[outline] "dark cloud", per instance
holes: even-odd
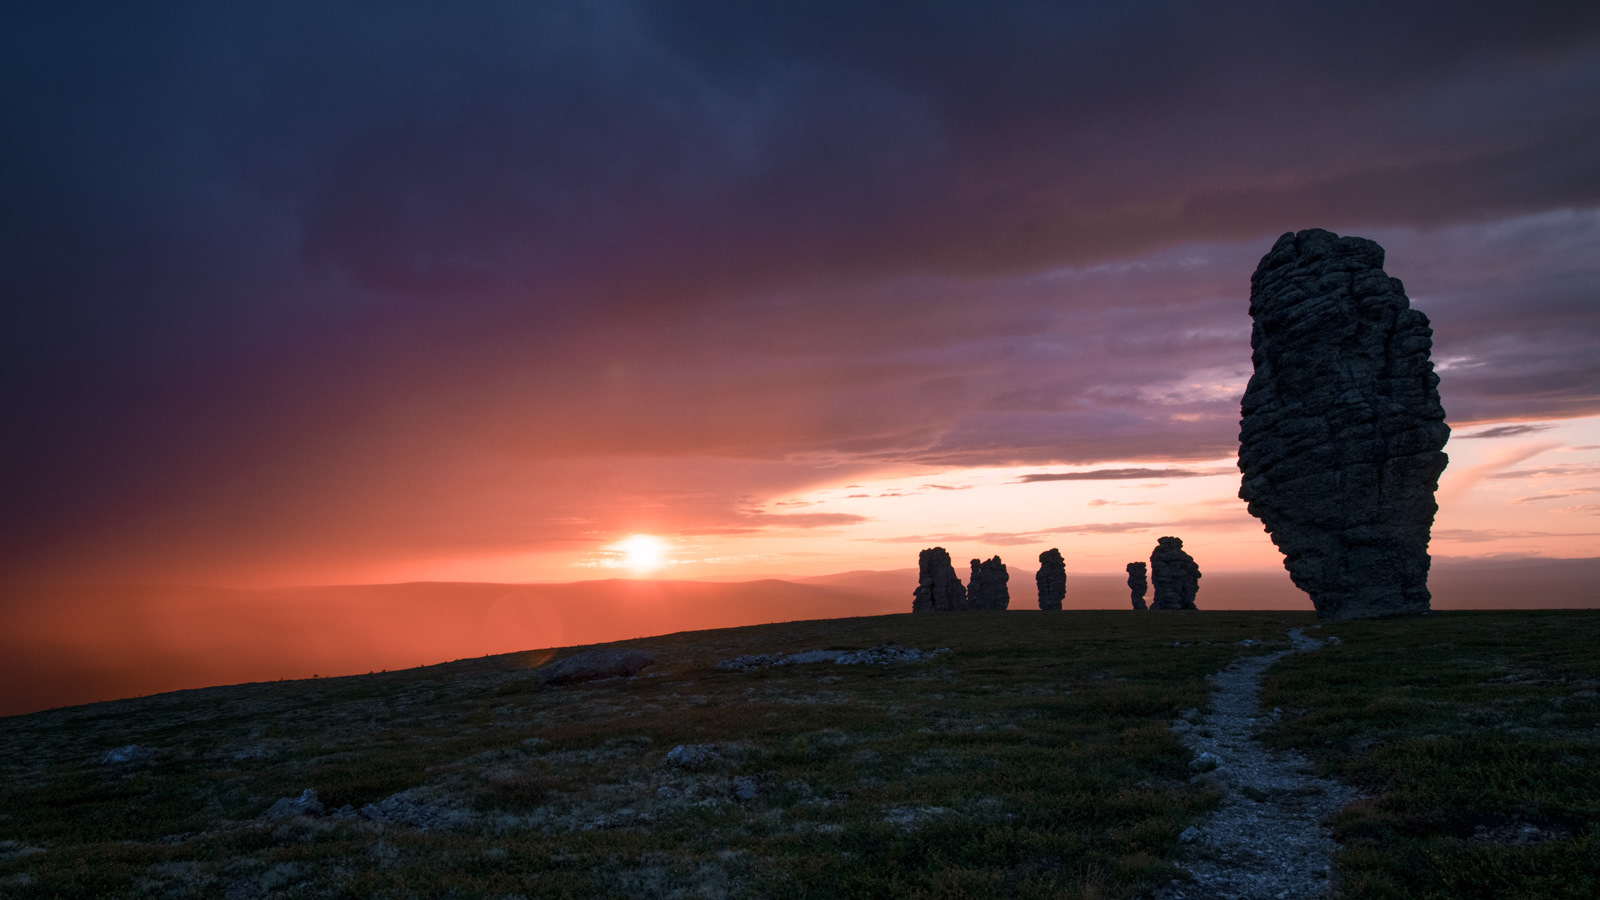
[[[634,522],[734,528],[747,490],[810,484],[834,466],[1177,463],[1232,454],[1249,349],[1242,304],[1252,266],[1279,231],[1318,224],[1376,236],[1434,323],[1446,405],[1457,424],[1600,412],[1599,340],[1600,204],[1600,8],[1592,4],[1116,5],[803,3],[283,3],[256,6],[14,5],[1,14],[0,175],[0,466],[0,573],[128,566],[207,577],[324,556],[371,560],[591,540]],[[660,483],[566,479],[587,460],[675,459],[647,472]],[[694,477],[734,482],[685,499],[668,489]]]
[[[1600,475],[1600,465],[1583,463],[1579,464],[1564,464],[1532,468],[1501,471],[1485,476],[1490,479],[1515,479],[1561,477],[1578,477]]]
[[[1556,426],[1548,423],[1521,423],[1491,427],[1474,433],[1466,434],[1457,432],[1452,434],[1451,438],[1456,440],[1475,439],[1490,439],[1519,436],[1546,431]]]
[[[1437,529],[1433,530],[1433,539],[1466,543],[1481,543],[1509,539],[1546,538],[1559,537],[1600,536],[1600,532],[1589,533],[1581,532],[1517,531],[1484,529],[1467,529],[1463,528]]]
[[[856,524],[871,521],[870,517],[855,514],[835,513],[791,513],[779,514],[757,513],[745,513],[740,516],[741,520],[755,526],[766,527],[811,529]]]
[[[1581,497],[1589,494],[1600,493],[1600,487],[1589,487],[1565,490],[1513,499],[1509,502],[1520,504],[1524,504],[1577,497]]]
[[[1171,478],[1204,477],[1223,474],[1233,474],[1232,470],[1223,470],[1219,469],[1203,470],[1168,468],[1159,469],[1139,468],[1110,468],[1084,471],[1080,472],[1028,474],[1016,479],[1014,483],[1030,483],[1060,481],[1095,480],[1117,480]]]

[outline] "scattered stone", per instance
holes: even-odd
[[[399,792],[375,804],[369,804],[354,813],[359,818],[378,823],[403,826],[421,831],[455,831],[467,828],[474,824],[475,818],[471,812],[459,806],[452,800],[439,794],[436,788],[422,787]]]
[[[151,759],[156,755],[154,750],[134,744],[130,744],[106,751],[99,758],[99,762],[104,765],[110,765],[123,764]]]
[[[741,672],[757,670],[776,665],[783,664],[784,656],[780,654],[747,654],[720,661],[715,665],[719,670]]]
[[[1283,235],[1261,261],[1251,280],[1253,375],[1242,401],[1239,464],[1243,477],[1239,494],[1279,547],[1294,583],[1310,595],[1320,618],[1336,620],[1428,611],[1430,606],[1428,545],[1437,506],[1434,495],[1448,456],[1442,451],[1449,435],[1430,357],[1432,332],[1426,315],[1410,307],[1402,283],[1384,272],[1384,249],[1373,241],[1312,229]]]
[[[655,657],[645,651],[626,647],[614,647],[584,651],[541,667],[534,671],[546,685],[562,685],[618,677],[630,677],[655,662]]]
[[[1143,611],[1147,609],[1145,595],[1148,587],[1147,574],[1147,564],[1143,562],[1130,562],[1125,566],[1128,576],[1127,583],[1130,590],[1132,606],[1134,610]]]
[[[325,810],[314,789],[306,788],[298,798],[282,798],[275,802],[263,815],[264,819],[275,820],[300,816],[308,816],[317,817],[325,814]]]
[[[1201,752],[1195,756],[1189,765],[1190,771],[1201,772],[1207,772],[1216,769],[1221,765],[1222,761],[1216,754],[1208,752]]]
[[[843,652],[833,661],[840,665],[874,664],[881,665],[912,663],[930,660],[937,655],[950,652],[950,648],[940,648],[928,651],[887,644],[864,650]]]
[[[948,808],[935,806],[919,807],[902,806],[889,809],[886,813],[884,821],[907,831],[914,830],[918,828],[931,818],[946,814],[950,811]]]
[[[717,668],[724,671],[747,672],[774,666],[827,662],[843,665],[869,664],[886,665],[926,661],[939,654],[950,652],[948,647],[927,651],[885,644],[873,648],[855,651],[814,650],[790,654],[748,654],[717,662]]]
[[[759,779],[753,776],[737,776],[732,779],[732,791],[736,800],[743,802],[753,801],[758,797],[760,784]]]
[[[1061,610],[1066,590],[1066,576],[1063,556],[1057,548],[1052,548],[1041,553],[1039,557],[1040,567],[1036,575],[1036,583],[1038,591],[1038,602],[1040,610]]]
[[[675,746],[665,757],[669,763],[680,768],[691,770],[703,769],[722,758],[719,746],[714,744],[687,744]]]
[[[1196,610],[1195,600],[1201,575],[1199,568],[1191,556],[1182,549],[1183,543],[1180,538],[1169,536],[1158,537],[1158,544],[1151,556],[1150,565],[1154,591],[1150,607],[1153,610]]]
[[[14,840],[2,840],[0,844],[0,862],[5,862],[23,858],[33,855],[46,852],[44,848],[27,845],[20,841]]]
[[[968,591],[968,607],[972,609],[987,610],[1006,610],[1009,604],[1009,591],[1007,586],[1009,575],[1006,567],[997,554],[984,562],[974,558],[971,562],[971,573]]]
[[[814,650],[782,656],[775,665],[788,665],[831,662],[837,662],[840,655],[840,651]]]
[[[954,611],[968,608],[967,591],[957,576],[948,552],[942,546],[922,550],[919,556],[919,585],[914,592],[913,612]]]
[[[1202,833],[1197,827],[1191,826],[1181,832],[1178,839],[1181,844],[1192,844],[1201,837]]]

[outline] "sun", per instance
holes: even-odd
[[[665,547],[660,539],[650,535],[641,534],[631,536],[618,544],[628,567],[637,570],[653,570],[662,564]]]

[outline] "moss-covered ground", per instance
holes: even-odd
[[[8,897],[1129,897],[1151,894],[1177,877],[1178,834],[1205,816],[1218,797],[1189,782],[1188,757],[1168,727],[1183,709],[1206,706],[1208,676],[1239,655],[1281,648],[1286,630],[1314,624],[1302,613],[1010,612],[831,620],[679,634],[628,642],[658,656],[640,678],[544,688],[528,672],[549,653],[514,654],[358,677],[213,688],[0,719],[0,895]],[[1372,796],[1340,816],[1343,883],[1352,896],[1598,896],[1600,735],[1596,725],[1600,613],[1456,614],[1325,627],[1344,643],[1282,661],[1268,675],[1266,702],[1286,712],[1265,739],[1304,751]],[[809,664],[738,673],[714,665],[737,654],[863,648],[885,643],[951,652],[897,667]],[[431,827],[334,817],[263,819],[273,801],[313,788],[330,811],[399,797]],[[715,760],[684,770],[666,759],[677,744],[718,744]],[[130,743],[152,750],[147,759],[102,764],[104,751]]]

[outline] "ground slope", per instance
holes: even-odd
[[[7,897],[406,897],[1126,897],[1182,890],[1206,843],[1180,844],[1185,829],[1210,823],[1224,796],[1193,769],[1175,722],[1211,701],[1211,676],[1240,659],[1287,649],[1290,628],[1336,643],[1282,659],[1266,671],[1263,743],[1308,754],[1322,769],[1368,795],[1333,822],[1345,848],[1332,879],[1356,896],[1588,897],[1595,895],[1600,819],[1592,787],[1600,778],[1600,731],[1596,727],[1600,615],[1587,612],[1459,613],[1316,628],[1305,613],[1027,613],[876,617],[695,632],[631,641],[659,658],[637,678],[543,688],[527,668],[549,654],[513,654],[369,676],[206,689],[0,719],[0,893]],[[727,672],[716,663],[742,654],[866,648],[885,643],[948,652],[910,664],[842,666],[824,662]],[[314,789],[330,815],[267,817],[276,802]]]

